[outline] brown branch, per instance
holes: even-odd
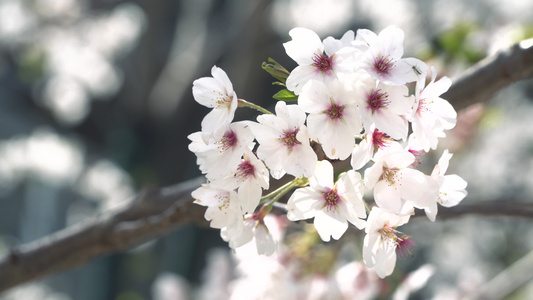
[[[499,90],[517,81],[533,77],[533,38],[515,45],[492,56],[486,58],[467,70],[458,78],[454,79],[454,83],[446,93],[442,95],[442,98],[447,99],[454,107],[458,111],[474,103],[486,102]]]
[[[204,178],[198,178],[174,186],[160,189],[149,189],[142,193],[128,205],[80,224],[74,225],[36,241],[13,248],[9,254],[0,259],[0,292],[18,284],[71,268],[82,264],[97,256],[123,250],[161,235],[180,225],[188,223],[198,223],[207,224],[203,219],[204,208],[192,203],[191,192],[203,182]],[[510,83],[533,76],[533,48],[517,45],[479,63],[470,69],[455,82],[443,98],[448,99],[458,110],[474,103],[487,101],[494,92]],[[514,216],[533,218],[533,204],[508,201],[488,201],[476,203],[465,204],[452,208],[439,208],[439,218],[455,217],[467,214]]]
[[[465,215],[498,216],[517,217],[529,218],[533,219],[533,202],[527,202],[515,201],[512,199],[497,199],[499,200],[481,201],[470,203],[462,203],[453,207],[445,207],[439,206],[438,210],[437,219],[446,219],[464,216]],[[425,214],[417,214],[417,216],[422,216]]]
[[[205,210],[201,207],[192,203],[191,192],[203,183],[205,178],[198,178],[170,187],[159,189],[151,188],[142,193],[126,206],[90,220],[67,228],[36,241],[13,248],[8,255],[0,259],[0,292],[24,282],[78,266],[99,255],[115,252],[140,244],[165,233],[179,225],[190,223],[200,223],[206,225],[203,216]]]

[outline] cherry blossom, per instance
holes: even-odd
[[[193,95],[195,100],[200,104],[207,107],[214,108],[204,118],[201,124],[204,141],[220,127],[227,125],[232,122],[238,103],[238,99],[236,94],[233,89],[233,86],[226,73],[221,69],[215,66],[213,66],[211,73],[213,77],[205,77],[198,79],[193,82]]]
[[[372,123],[365,134],[364,133],[363,138],[360,143],[353,148],[351,159],[351,165],[354,170],[359,170],[369,162],[377,151],[381,149],[385,149],[394,144],[398,143],[384,133],[376,129],[374,124]]]
[[[437,164],[434,168],[431,175],[434,179],[438,181],[439,186],[438,201],[442,206],[449,207],[455,206],[465,198],[467,194],[466,188],[467,186],[467,182],[459,176],[454,174],[450,175],[444,175],[448,169],[449,161],[453,155],[446,149],[443,153]]]
[[[404,32],[400,29],[394,26],[389,26],[381,31],[378,35],[367,29],[359,29],[353,45],[359,49],[366,49],[361,58],[361,67],[371,75],[375,79],[386,84],[397,85],[402,85],[408,82],[418,81],[421,77],[425,77],[426,65],[417,59],[412,58],[402,59],[403,53],[403,48]]]
[[[304,124],[306,116],[304,112],[296,105],[286,105],[285,102],[279,101],[276,105],[275,109],[277,115],[260,115],[257,119],[259,123],[251,123],[251,129],[260,145],[257,150],[258,157],[263,160],[270,170],[271,175],[274,179],[278,179],[287,173],[298,178],[303,177],[310,177],[314,172],[316,165],[317,157],[310,145],[306,126]]]
[[[385,151],[379,152],[375,155],[375,163],[364,171],[366,188],[374,188],[374,197],[377,205],[392,212],[399,213],[412,210],[413,207],[424,208],[431,206],[431,201],[428,202],[428,195],[437,194],[436,186],[432,184],[430,177],[415,169],[409,167],[415,160],[414,155],[400,147],[393,146]]]
[[[457,114],[449,102],[440,97],[452,84],[446,76],[436,81],[436,69],[415,58],[403,58],[403,30],[391,25],[377,34],[369,30],[348,31],[339,39],[328,37],[322,41],[314,31],[303,28],[295,28],[289,32],[292,40],[283,44],[287,54],[299,65],[290,72],[272,59],[262,67],[290,91],[282,90],[273,97],[289,101],[297,101],[292,104],[282,101],[275,103],[275,114],[260,106],[238,98],[226,73],[215,66],[211,69],[212,77],[199,78],[193,84],[193,96],[197,102],[212,109],[202,121],[202,130],[189,135],[189,150],[195,154],[200,170],[209,181],[192,193],[195,203],[206,207],[205,217],[237,253],[249,248],[260,254],[272,255],[280,268],[267,273],[269,278],[290,272],[283,264],[299,255],[284,247],[282,234],[276,234],[277,226],[267,225],[265,221],[285,210],[287,215],[278,215],[285,225],[292,221],[311,219],[320,239],[325,242],[340,239],[351,224],[366,231],[363,248],[363,260],[368,269],[352,265],[351,269],[340,268],[336,276],[333,268],[321,269],[322,274],[298,274],[305,284],[294,288],[290,293],[279,293],[270,288],[233,294],[260,299],[276,298],[347,297],[352,294],[362,298],[361,287],[352,287],[358,276],[367,277],[366,272],[372,268],[381,279],[393,273],[397,258],[412,256],[412,250],[416,245],[412,238],[396,229],[408,222],[415,209],[423,210],[430,221],[435,221],[439,203],[447,207],[456,205],[467,196],[466,181],[454,174],[445,175],[452,155],[446,149],[431,174],[427,175],[417,169],[421,164],[421,157],[431,149],[437,149],[438,139],[455,126]],[[232,122],[237,106],[252,108],[262,113],[253,121]],[[375,205],[367,216],[368,206],[362,197],[367,191],[372,193]],[[298,279],[287,276],[277,283],[292,286]],[[270,178],[284,180],[279,185],[272,183]],[[271,280],[258,275],[258,283]],[[432,80],[426,85],[426,77],[430,71]],[[364,181],[357,170],[364,169]],[[370,285],[368,295],[377,292]],[[257,267],[246,265],[246,272]],[[360,275],[346,276],[348,271]],[[340,276],[347,280],[341,285]]]
[[[288,33],[292,38],[292,40],[283,44],[287,54],[290,57],[299,64],[290,74],[286,82],[287,88],[298,95],[305,84],[312,79],[321,81],[327,83],[335,78],[338,73],[352,71],[352,64],[348,63],[357,49],[351,47],[351,42],[354,39],[353,32],[347,32],[340,41],[332,38],[326,38],[323,43],[317,34],[311,30],[304,28],[294,28]]]
[[[390,275],[394,269],[396,263],[398,247],[400,247],[400,252],[403,253],[408,249],[404,247],[412,247],[414,244],[404,242],[410,238],[405,235],[398,237],[399,232],[395,228],[408,223],[410,215],[402,215],[391,213],[379,207],[373,207],[369,214],[365,231],[366,235],[364,239],[363,250],[363,260],[367,266],[374,269],[379,277],[383,278]]]
[[[287,202],[287,207],[288,211],[287,216],[289,220],[293,221],[314,218],[314,225],[322,240],[329,241],[331,237],[337,240],[344,234],[348,227],[348,221],[360,229],[366,225],[362,218],[367,217],[362,199],[363,187],[360,174],[352,170],[340,176],[339,180],[335,184],[333,178],[333,167],[329,161],[318,161],[315,173],[310,179],[310,187],[296,189]]]
[[[225,177],[217,180],[211,181],[212,186],[230,190],[237,189],[239,202],[242,208],[242,211],[246,213],[252,213],[256,208],[259,203],[263,189],[268,189],[269,185],[269,173],[263,162],[257,158],[249,149],[246,149],[239,165]]]
[[[448,90],[451,85],[451,80],[447,77],[443,77],[435,82],[436,72],[433,68],[432,80],[417,96],[416,104],[411,118],[413,132],[413,136],[420,144],[423,150],[427,152],[431,149],[436,149],[439,137],[445,137],[444,130],[452,129],[456,123],[457,113],[447,100],[440,98],[441,95]]]
[[[381,82],[377,82],[373,79],[367,77],[356,82],[355,91],[356,89],[356,99],[359,106],[363,125],[368,128],[373,122],[377,129],[395,139],[406,139],[408,132],[408,120],[403,116],[409,112],[415,100],[413,96],[408,96],[408,88],[405,86],[397,86],[387,85]]]
[[[353,91],[347,89],[339,80],[335,79],[327,85],[319,81],[311,80],[303,88],[298,100],[298,104],[305,112],[309,113],[307,120],[307,125],[310,138],[316,140],[321,143],[325,153],[329,158],[344,160],[350,155],[355,144],[354,135],[361,133],[361,124],[359,120],[358,112]]]
[[[192,196],[195,200],[194,203],[207,207],[206,211],[204,216],[206,220],[211,221],[210,226],[214,228],[223,228],[231,225],[240,219],[242,219],[242,211],[238,203],[237,192],[214,188],[208,184],[204,184],[199,188],[192,192]]]
[[[247,149],[251,149],[254,145],[253,141],[254,137],[247,123],[243,122],[237,122],[220,128],[208,139],[207,143],[202,139],[203,132],[197,132],[189,135],[188,137],[191,142],[189,145],[189,150],[196,154],[199,167],[209,180],[216,180],[228,175],[232,169],[236,168],[241,162],[241,157]]]
[[[229,242],[230,247],[234,249],[238,248],[254,240],[258,254],[263,254],[269,256],[276,252],[277,246],[272,235],[270,233],[262,218],[263,218],[261,213],[251,214],[245,215],[243,219],[237,221],[226,227],[222,228],[221,232],[221,236],[224,240]]]

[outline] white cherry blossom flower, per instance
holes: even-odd
[[[322,146],[325,153],[329,158],[344,160],[350,155],[355,145],[355,135],[361,132],[361,125],[353,91],[346,88],[341,81],[334,79],[327,85],[319,81],[311,80],[304,86],[298,99],[298,104],[305,112],[309,113],[307,120],[307,125],[310,138],[318,141]]]
[[[354,36],[352,31],[348,31],[339,41],[332,38],[326,38],[323,43],[317,34],[311,30],[299,27],[291,30],[289,34],[292,38],[292,40],[283,44],[287,54],[290,57],[299,65],[292,71],[287,79],[286,84],[287,88],[298,95],[305,84],[312,79],[321,81],[327,83],[336,77],[338,73],[352,71],[354,67],[350,61],[357,50],[351,46]]]
[[[238,248],[254,240],[258,254],[263,254],[269,256],[276,252],[277,245],[264,222],[261,213],[246,214],[243,219],[234,223],[227,227],[221,229],[221,237],[228,242],[230,247],[234,249]]]
[[[292,221],[314,218],[314,225],[318,233],[323,241],[329,241],[331,237],[337,240],[344,234],[348,227],[348,221],[361,230],[365,225],[365,221],[360,218],[366,217],[366,213],[362,199],[363,187],[360,174],[352,170],[340,176],[339,180],[335,184],[333,178],[333,167],[329,161],[318,161],[315,173],[310,179],[310,187],[296,189],[287,202],[287,218]]]
[[[436,72],[432,67],[433,72],[431,81],[417,96],[415,107],[411,119],[414,138],[419,142],[423,150],[428,152],[430,148],[434,150],[437,146],[439,137],[445,137],[444,130],[452,129],[456,123],[457,114],[454,107],[446,100],[439,97],[451,87],[451,80],[447,77],[443,77],[435,82]]]
[[[466,186],[467,188],[467,182],[459,176],[454,174],[450,175],[443,175],[446,173],[449,163],[449,161],[453,155],[446,149],[443,153],[437,164],[432,172],[431,177],[438,181],[439,187],[438,202],[443,206],[447,207],[451,207],[456,205],[464,199],[467,195]]]
[[[381,149],[385,149],[394,144],[398,143],[384,133],[376,129],[374,124],[372,123],[364,135],[362,141],[357,145],[353,149],[351,159],[351,165],[354,170],[358,170],[367,164],[373,157],[376,152]]]
[[[404,117],[410,110],[415,100],[413,96],[408,96],[409,92],[407,87],[403,85],[399,86],[387,85],[381,82],[377,82],[369,77],[358,80],[355,85],[356,97],[363,124],[367,128],[374,122],[377,129],[385,133],[394,139],[406,139],[408,132],[408,122]]]
[[[312,176],[316,167],[317,157],[315,153],[310,145],[306,126],[304,124],[306,116],[304,112],[296,105],[286,105],[284,101],[279,101],[276,105],[275,109],[277,115],[271,115],[265,114],[257,117],[259,124],[255,123],[250,124],[251,129],[260,145],[257,150],[258,157],[263,160],[271,172],[271,176],[275,179],[279,179],[287,173],[298,178]]]
[[[364,239],[363,250],[363,259],[367,267],[372,268],[376,271],[377,275],[381,278],[388,276],[393,272],[397,258],[397,251],[401,254],[410,253],[410,249],[416,245],[411,241],[409,236],[405,235],[397,236],[401,233],[396,230],[396,228],[407,223],[409,220],[410,215],[400,215],[388,212],[378,207],[373,207],[368,217],[365,231],[366,235]]]
[[[221,179],[212,181],[210,185],[230,190],[237,189],[239,202],[244,213],[253,213],[260,201],[263,189],[268,189],[269,185],[269,173],[263,162],[257,158],[249,149],[246,149],[242,159],[239,165],[225,177]]]
[[[400,146],[394,146],[384,151],[379,152],[374,156],[375,163],[364,172],[365,176],[365,183],[367,188],[374,188],[374,198],[378,206],[395,213],[404,213],[413,209],[413,207],[424,208],[430,205],[427,196],[436,193],[435,186],[431,184],[430,177],[415,169],[409,167],[415,160],[414,155]]]
[[[189,145],[189,150],[196,154],[199,167],[202,172],[210,181],[220,179],[227,175],[240,164],[241,158],[245,151],[251,149],[254,145],[253,141],[254,137],[247,123],[243,122],[237,122],[220,128],[208,139],[207,143],[202,139],[203,132],[198,132],[191,134],[187,137],[192,141]]]
[[[381,31],[378,35],[367,29],[359,29],[354,43],[355,48],[367,50],[361,55],[361,67],[371,75],[375,79],[386,84],[395,85],[402,85],[408,82],[418,81],[425,76],[425,69],[427,68],[424,63],[417,59],[411,58],[402,59],[403,53],[403,48],[404,32],[400,29],[394,26],[389,26]]]
[[[214,188],[208,184],[204,184],[199,188],[192,192],[192,197],[195,199],[194,203],[207,207],[204,217],[208,221],[210,221],[210,226],[214,228],[221,228],[229,226],[241,219],[242,219],[242,211],[238,202],[237,193],[233,191]]]
[[[232,122],[236,110],[238,106],[238,99],[236,93],[234,92],[232,84],[227,75],[223,70],[213,65],[211,72],[213,77],[204,77],[194,81],[192,90],[194,99],[200,104],[207,107],[213,108],[204,118],[201,123],[203,136],[204,140],[205,140],[219,128],[228,125]]]

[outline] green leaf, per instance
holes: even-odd
[[[281,90],[273,96],[273,98],[278,100],[285,101],[296,101],[298,100],[298,96],[297,96],[292,92],[286,89],[282,89],[284,90]]]
[[[289,76],[290,72],[288,71],[282,66],[273,59],[272,58],[268,58],[268,64],[267,62],[263,62],[262,64],[262,68],[271,75],[278,80],[283,83],[285,83],[288,76]]]

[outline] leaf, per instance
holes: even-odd
[[[267,62],[263,62],[262,64],[262,68],[271,75],[278,80],[283,83],[285,83],[288,76],[289,76],[290,72],[288,71],[282,66],[273,59],[272,58],[268,58],[268,64]]]
[[[274,95],[273,98],[278,100],[290,102],[291,101],[296,101],[298,100],[298,96],[297,96],[292,92],[286,89],[282,89],[284,90],[281,90]]]

